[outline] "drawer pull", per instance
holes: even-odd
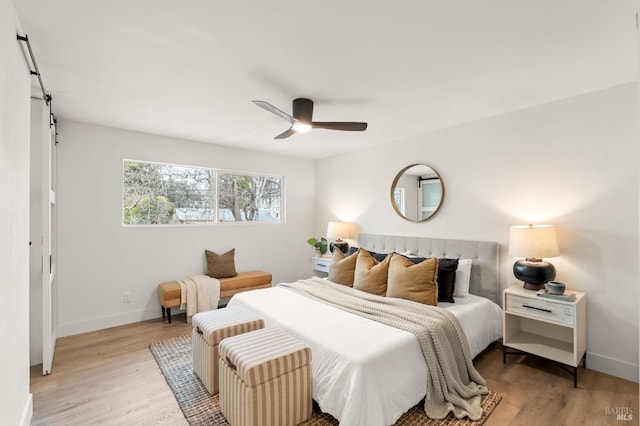
[[[552,312],[551,310],[535,307],[523,304],[522,307],[526,308],[533,309],[550,313]]]

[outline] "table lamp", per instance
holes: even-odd
[[[524,281],[524,288],[532,290],[537,290],[544,288],[544,284],[555,279],[556,275],[555,267],[550,263],[542,260],[542,258],[549,258],[556,257],[560,254],[557,241],[555,229],[554,225],[528,225],[511,226],[510,230],[509,249],[509,256],[524,256],[525,258],[514,263],[513,270],[514,276],[519,280]]]
[[[348,252],[349,246],[347,242],[342,240],[344,238],[350,238],[351,234],[351,227],[350,223],[337,221],[329,221],[328,224],[326,236],[329,239],[334,239],[334,241],[330,243],[330,250],[332,253],[336,247],[346,254]]]

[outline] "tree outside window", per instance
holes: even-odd
[[[254,221],[269,222],[276,222],[281,221],[281,208],[282,178],[256,175],[249,175],[230,172],[219,172],[218,177],[218,219],[222,222],[250,222]]]

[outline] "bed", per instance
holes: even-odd
[[[337,418],[342,425],[392,425],[402,414],[422,400],[426,395],[427,369],[420,346],[413,334],[355,315],[298,294],[280,286],[237,294],[228,305],[244,305],[261,314],[268,326],[280,327],[307,343],[312,348],[313,396],[322,410]],[[377,252],[411,252],[424,257],[472,258],[473,262],[468,296],[449,304],[440,304],[455,315],[467,337],[471,354],[474,358],[490,344],[501,337],[501,311],[496,302],[498,297],[497,266],[497,243],[363,234],[358,239],[360,247]],[[309,279],[322,284],[323,280],[317,277]]]

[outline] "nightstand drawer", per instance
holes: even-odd
[[[570,326],[574,326],[574,314],[575,310],[573,305],[566,304],[553,301],[541,300],[513,295],[511,294],[506,294],[506,313],[520,314],[532,317],[564,324]]]
[[[312,260],[313,270],[327,273],[329,272],[329,268],[332,262],[330,258],[323,258],[313,257]]]

